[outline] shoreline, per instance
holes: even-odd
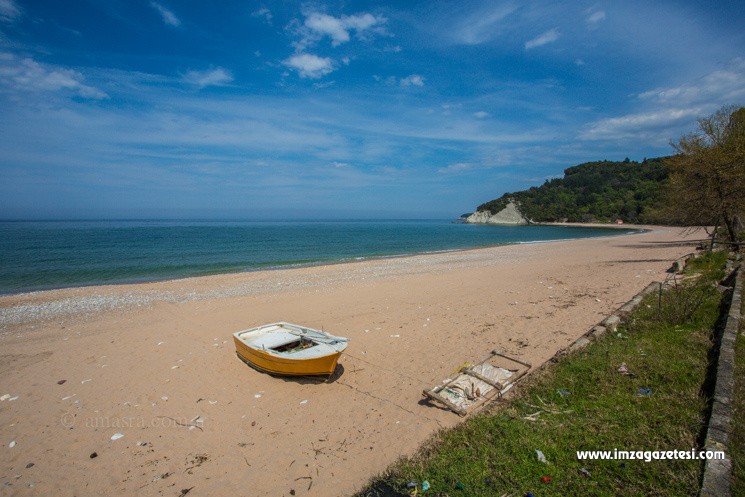
[[[192,292],[172,291],[170,287],[178,286],[180,291],[185,285],[220,284],[221,279],[230,280],[240,280],[242,276],[256,275],[262,277],[277,273],[300,271],[348,266],[352,268],[369,263],[393,261],[461,254],[471,255],[502,248],[577,242],[638,235],[669,227],[636,225],[629,229],[639,230],[630,233],[593,237],[513,243],[480,247],[381,257],[377,257],[286,267],[184,277],[137,282],[83,285],[12,294],[0,295],[0,334],[6,327],[39,320],[50,320],[81,312],[88,314],[134,306],[151,305],[158,302],[181,303],[214,297],[214,294],[203,295]],[[243,292],[239,290],[231,296],[245,295],[252,292]],[[25,316],[29,313],[33,314],[30,319]]]
[[[292,263],[249,269],[159,278],[144,278],[106,282],[95,282],[55,287],[23,290],[16,292],[0,293],[0,313],[2,308],[2,299],[9,297],[29,296],[45,292],[53,292],[71,289],[79,289],[103,287],[114,287],[147,284],[151,284],[228,275],[252,273],[268,271],[279,271],[356,263],[368,261],[394,259],[448,253],[466,252],[470,251],[515,245],[527,245],[539,243],[550,243],[589,239],[605,238],[606,236],[594,236],[547,240],[521,241],[489,245],[386,255],[375,255],[307,263]],[[664,226],[638,225],[629,225],[623,226],[613,225],[605,226],[600,224],[564,223],[540,223],[531,226],[571,227],[625,230],[631,230],[631,233],[608,235],[607,236],[621,236],[638,234],[658,228],[669,228]]]
[[[449,253],[274,271],[214,276],[147,284],[58,290],[29,296],[0,298],[0,310],[21,306],[19,323],[4,322],[0,336],[0,395],[10,394],[0,405],[0,421],[6,444],[0,452],[0,475],[16,496],[67,493],[79,495],[167,495],[192,486],[196,495],[237,495],[251,487],[251,495],[348,496],[398,457],[412,454],[439,429],[458,425],[460,416],[421,401],[421,391],[439,383],[456,368],[495,349],[539,367],[651,282],[664,279],[672,262],[696,245],[677,228],[657,228],[645,233],[539,244],[502,246]],[[281,320],[306,325],[352,339],[330,382],[274,377],[254,371],[237,358],[231,336],[234,331]]]

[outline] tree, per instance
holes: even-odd
[[[742,229],[742,221],[745,210],[745,108],[725,106],[710,116],[698,120],[698,131],[682,137],[677,143],[671,143],[677,153],[668,160],[670,171],[670,203],[683,224],[704,226],[711,225],[725,227],[729,241],[736,242]]]

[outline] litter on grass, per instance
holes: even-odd
[[[535,450],[538,460],[543,463],[548,464],[548,462],[545,456],[542,452],[541,450],[537,449]]]

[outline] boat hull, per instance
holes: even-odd
[[[237,354],[246,363],[258,370],[278,375],[302,376],[315,375],[332,375],[341,354],[347,347],[348,338],[331,335],[325,332],[286,322],[277,322],[237,332],[233,334]]]

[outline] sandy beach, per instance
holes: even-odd
[[[226,495],[277,496],[348,496],[401,455],[411,455],[432,433],[463,421],[458,415],[422,401],[422,389],[434,386],[463,364],[497,349],[539,366],[651,282],[663,280],[673,260],[692,251],[702,233],[684,233],[678,228],[651,227],[647,233],[602,238],[519,245],[314,267],[204,277],[145,284],[66,289],[0,297],[0,395],[8,395],[0,404],[0,475],[3,495],[160,495],[176,497],[189,488],[189,496]],[[231,333],[276,320],[298,323],[352,338],[336,372],[329,383],[308,379],[279,379],[250,369],[236,357]]]

